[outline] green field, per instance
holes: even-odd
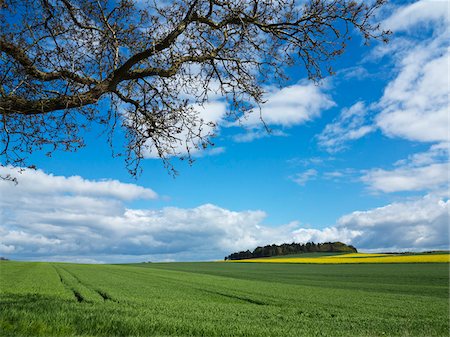
[[[111,336],[289,336],[449,336],[449,263],[414,264],[318,265],[305,264],[193,263],[152,263],[129,265],[85,265],[54,263],[34,263],[5,261],[0,263],[0,336],[94,335]]]

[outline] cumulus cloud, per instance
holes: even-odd
[[[265,97],[266,102],[261,106],[261,110],[256,109],[241,119],[236,123],[231,124],[232,127],[238,125],[246,129],[246,133],[235,135],[234,140],[240,142],[249,142],[263,137],[267,135],[264,125],[265,123],[270,129],[275,128],[269,135],[282,136],[287,134],[276,127],[287,128],[306,123],[320,116],[323,111],[335,106],[335,103],[326,92],[327,85],[319,86],[306,81],[302,81],[296,84],[279,89],[274,87],[266,88],[267,93]]]
[[[415,200],[394,203],[381,207],[365,211],[356,211],[341,217],[335,226],[319,229],[304,228],[293,231],[296,240],[302,242],[310,241],[319,242],[339,240],[353,245],[364,251],[408,251],[443,249],[449,249],[449,230],[448,225],[450,218],[450,201],[433,195],[429,195]]]
[[[338,228],[333,226],[322,229],[305,228],[301,228],[293,232],[293,235],[296,242],[314,242],[318,243],[325,242],[334,242],[338,241],[343,242],[349,244],[353,242],[355,238],[363,234],[363,232],[359,230],[352,230],[345,228]]]
[[[445,0],[421,0],[409,5],[403,6],[399,8],[389,17],[382,22],[382,27],[385,29],[390,29],[394,31],[402,31],[417,27],[418,24],[440,21],[449,22],[449,3]]]
[[[41,170],[19,170],[8,167],[0,166],[0,176],[11,176],[11,178],[17,178],[20,182],[14,189],[10,189],[9,184],[0,184],[0,194],[5,195],[10,192],[17,194],[27,193],[46,194],[50,192],[57,194],[71,194],[81,196],[96,196],[116,198],[122,200],[145,199],[153,199],[157,198],[157,194],[153,190],[133,184],[123,183],[116,180],[102,180],[100,181],[84,179],[78,176],[63,177],[45,173]]]
[[[420,1],[399,8],[383,22],[383,26],[403,34],[395,37],[392,45],[385,47],[379,55],[392,54],[397,75],[388,83],[380,100],[372,106],[380,111],[374,119],[375,126],[387,136],[401,138],[413,141],[433,143],[428,151],[417,153],[396,163],[392,169],[377,168],[365,172],[362,180],[373,190],[388,193],[406,191],[436,191],[448,188],[450,167],[448,162],[449,152],[449,103],[450,91],[449,74],[450,44],[448,38],[450,31],[449,3],[445,1]]]
[[[390,50],[394,57],[397,75],[386,87],[383,96],[378,103],[378,108],[382,110],[377,117],[375,123],[385,134],[391,137],[399,137],[414,141],[431,142],[437,142],[448,141],[449,133],[448,134],[449,120],[448,111],[450,91],[449,74],[450,45],[448,40],[450,19],[449,4],[445,1],[421,1],[399,8],[393,15],[384,21],[384,27],[400,32],[405,30],[409,33],[405,37],[399,38],[405,43],[393,45]],[[419,32],[428,24],[432,32],[432,36],[427,38],[422,37]]]
[[[294,85],[282,88],[266,87],[265,103],[261,105],[261,110],[255,109],[237,121],[230,122],[227,113],[227,101],[220,95],[219,84],[211,81],[207,102],[201,105],[197,104],[192,106],[197,116],[204,123],[195,126],[191,126],[193,133],[199,135],[205,139],[220,132],[220,128],[237,126],[245,130],[233,136],[233,140],[237,142],[249,142],[269,136],[288,136],[284,131],[271,127],[290,127],[303,124],[320,116],[322,111],[336,105],[330,96],[325,93],[326,85],[318,86],[306,81],[302,81]],[[179,141],[167,146],[169,156],[181,156],[189,154],[195,157],[218,154],[223,151],[204,150],[202,144],[191,141],[186,141],[188,131],[185,127],[181,127],[182,132],[178,135]],[[159,158],[156,148],[149,140],[147,151],[143,154],[145,158]],[[183,92],[179,94],[189,99]],[[265,125],[272,130],[267,132]]]
[[[407,5],[398,7],[392,14],[382,22],[382,28],[394,30],[394,34],[389,44],[379,46],[372,51],[370,61],[377,61],[383,57],[388,57],[392,63],[393,78],[386,84],[382,97],[367,108],[362,102],[358,102],[348,109],[344,109],[340,116],[330,124],[325,129],[318,137],[318,144],[330,151],[342,150],[349,141],[360,138],[377,129],[389,137],[406,139],[412,141],[439,143],[449,141],[449,117],[448,112],[450,92],[449,74],[450,45],[448,37],[450,33],[450,24],[449,5],[447,1],[433,1],[423,0]],[[375,116],[369,120],[367,110],[371,110]]]
[[[369,185],[372,190],[384,192],[388,193],[392,192],[409,191],[431,191],[443,188],[448,187],[450,167],[448,160],[449,154],[449,144],[444,143],[433,145],[428,151],[421,153],[417,153],[404,160],[397,162],[395,168],[390,170],[380,169],[373,169],[366,172],[362,178],[362,181]]]
[[[336,105],[329,95],[325,94],[323,88],[312,83],[300,82],[300,83],[280,89],[270,88],[266,97],[267,102],[262,106],[261,117],[268,125],[281,126],[288,127],[301,124],[320,116],[321,112]],[[255,111],[245,120],[243,120],[244,125],[251,126],[260,125],[260,115]]]
[[[59,189],[38,190],[27,184],[23,184],[19,194],[16,190],[18,186],[6,181],[0,181],[1,194],[9,197],[0,199],[0,254],[15,259],[85,262],[124,262],[148,260],[157,261],[209,260],[220,259],[234,251],[252,249],[259,245],[289,242],[308,242],[341,241],[352,244],[362,249],[399,249],[437,249],[448,245],[448,219],[450,202],[445,198],[430,195],[418,200],[392,204],[376,209],[351,213],[340,218],[335,225],[323,229],[303,228],[297,221],[277,226],[264,225],[266,213],[260,210],[233,211],[209,203],[192,208],[167,207],[160,209],[133,209],[126,206],[125,199],[120,194],[115,197],[105,192],[84,194],[75,190]],[[58,182],[62,178],[41,172],[35,176],[35,184],[42,184],[38,181]],[[90,181],[92,190],[103,188],[101,182]]]
[[[350,231],[359,231],[361,234],[354,237],[351,242],[358,247],[363,247],[367,249],[391,250],[444,249],[448,249],[449,245],[449,230],[448,226],[450,214],[450,201],[439,198],[432,195],[428,195],[417,200],[393,203],[386,206],[366,211],[360,211],[352,213],[339,218],[337,228],[341,230]]]
[[[433,187],[438,187],[448,182],[449,165],[445,163],[441,163],[420,167],[406,168],[402,168],[391,170],[376,169],[371,171],[362,178],[367,183],[374,189],[386,192],[408,191],[419,190],[426,190],[433,189]]]
[[[79,261],[112,261],[112,257],[125,256],[134,261],[137,256],[146,256],[152,259],[174,259],[178,260],[195,259],[218,259],[233,251],[271,242],[281,243],[291,238],[290,234],[297,223],[289,224],[274,228],[264,225],[265,213],[259,210],[233,211],[209,204],[187,209],[172,207],[167,207],[160,209],[134,209],[127,207],[125,201],[132,198],[154,196],[151,190],[131,184],[116,183],[105,186],[104,182],[87,180],[80,177],[74,179],[47,174],[42,171],[24,170],[17,186],[7,181],[0,181],[1,194],[9,197],[0,199],[0,253],[17,258],[32,258]],[[125,193],[119,192],[117,186],[129,190]]]
[[[363,102],[359,101],[349,108],[346,108],[342,110],[338,118],[326,126],[322,133],[317,136],[318,144],[330,152],[336,152],[343,149],[348,141],[355,140],[361,138],[375,129],[367,120],[367,114],[368,116],[367,108]]]
[[[444,75],[449,72],[450,48],[441,46],[434,46],[439,41],[435,40],[432,43],[414,48],[401,62],[401,69],[399,75],[387,85],[384,94],[379,103],[382,110],[376,118],[376,125],[387,135],[393,137],[399,137],[414,141],[437,142],[448,140],[448,132],[449,120],[448,111],[450,90],[449,77]]]

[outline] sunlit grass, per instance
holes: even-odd
[[[0,263],[0,336],[241,336],[391,336],[447,336],[449,327],[448,268],[447,264],[336,264],[230,263],[148,263],[124,266],[114,265],[84,265],[53,263],[22,263],[9,261]]]

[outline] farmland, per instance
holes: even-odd
[[[90,335],[227,336],[447,336],[449,329],[449,263],[341,264],[233,263],[208,262],[202,263],[151,263],[128,265],[87,265],[54,263],[6,262],[0,262],[0,334],[6,336]]]
[[[265,258],[258,258],[238,260],[235,260],[231,262],[272,263],[302,263],[325,264],[343,264],[380,263],[384,264],[389,263],[439,263],[450,262],[450,254],[372,254],[363,254],[359,253],[343,254],[323,254],[323,253],[318,256],[314,256],[303,254],[293,256],[280,256]]]

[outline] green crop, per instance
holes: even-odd
[[[132,265],[85,265],[54,263],[32,263],[7,261],[0,263],[0,335],[7,336],[83,336],[271,336],[447,336],[449,329],[449,285],[448,264],[344,265],[311,265],[208,263],[151,263]]]

